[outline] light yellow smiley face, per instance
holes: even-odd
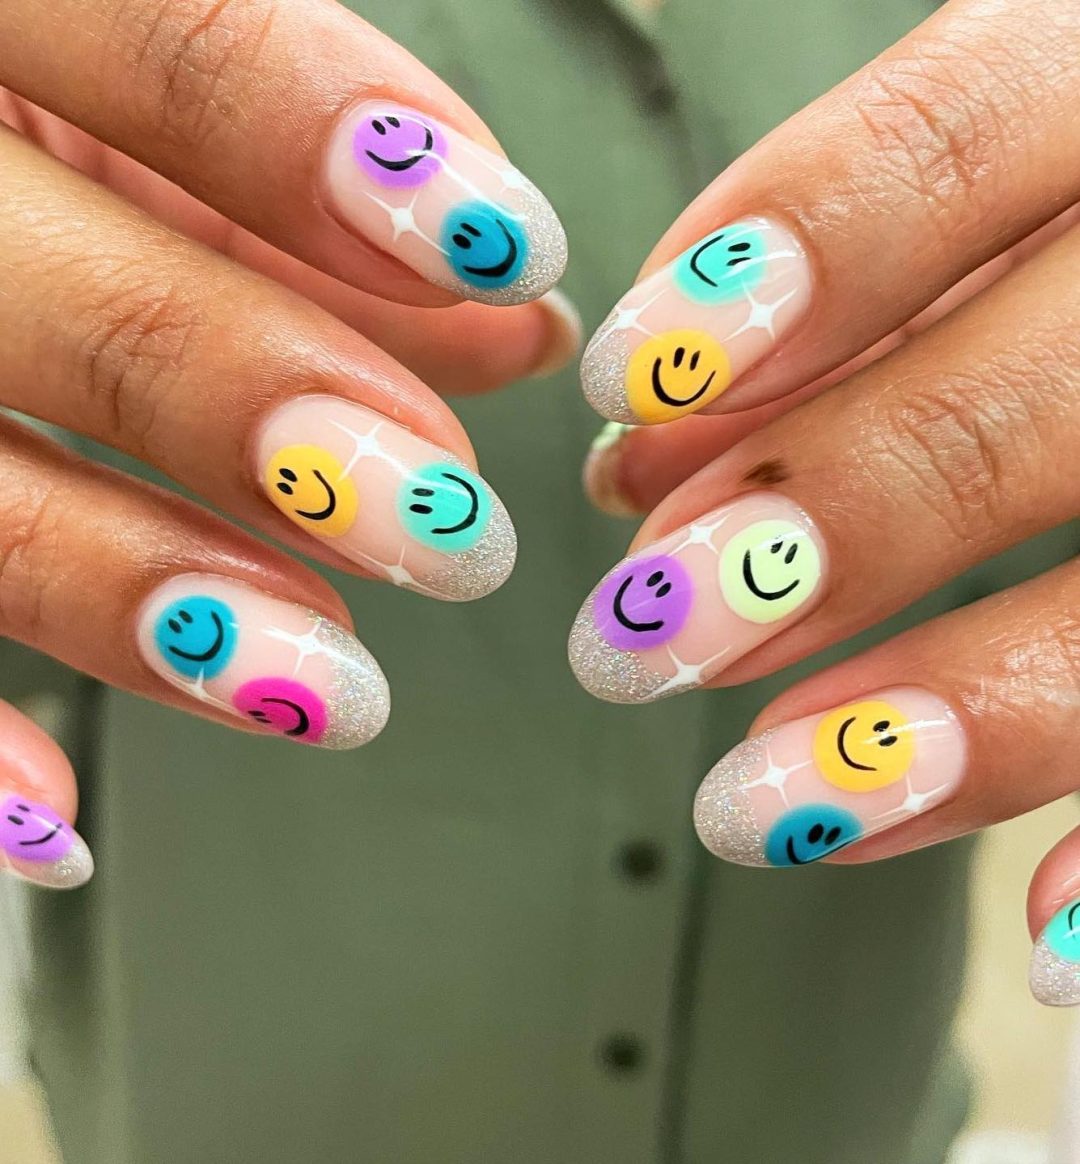
[[[915,754],[914,727],[898,709],[883,701],[869,700],[837,708],[823,717],[816,730],[813,743],[814,761],[822,776],[836,787],[851,792],[866,792],[887,786],[903,779],[911,767]]]
[[[730,361],[724,347],[706,332],[684,329],[666,332],[648,339],[635,350],[627,366],[626,385],[628,403],[639,420],[644,424],[661,423],[698,410],[717,398],[731,383]]]
[[[317,537],[334,537],[343,535],[353,526],[359,507],[359,499],[355,485],[345,472],[344,466],[328,451],[312,445],[293,445],[280,450],[270,461],[266,468],[264,482],[268,495],[277,508],[296,524]]]
[[[807,531],[789,521],[770,519],[754,523],[734,535],[725,545],[721,553],[719,570],[721,588],[725,601],[735,614],[752,622],[764,624],[779,620],[799,607],[813,595],[821,578],[822,564],[818,547]]]

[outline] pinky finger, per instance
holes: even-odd
[[[77,799],[74,771],[62,750],[43,730],[9,704],[0,702],[0,868],[22,879],[48,888],[67,889],[84,885],[93,873],[94,863],[88,847],[69,822],[74,818]]]
[[[1070,1006],[1080,1004],[1080,827],[1065,836],[1044,858],[1033,876],[1028,896],[1028,925],[1035,940],[1029,974],[1031,992],[1037,1001],[1050,1006]]]

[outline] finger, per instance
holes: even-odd
[[[3,579],[0,632],[112,685],[234,725],[328,748],[355,747],[372,739],[384,727],[390,707],[386,682],[370,653],[348,632],[349,617],[339,598],[317,576],[178,497],[84,461],[9,420],[0,422],[0,467],[6,487],[0,512],[0,575]]]
[[[502,584],[512,568],[516,543],[512,525],[497,497],[473,469],[472,451],[452,414],[417,380],[354,332],[280,288],[176,236],[9,133],[0,135],[0,162],[7,176],[0,198],[0,257],[6,293],[0,299],[0,356],[6,370],[0,400],[12,407],[81,432],[153,464],[201,495],[322,560],[401,583],[434,597],[477,598]]]
[[[487,129],[459,98],[404,50],[341,6],[316,0],[284,0],[225,5],[208,0],[104,0],[88,9],[69,0],[11,0],[0,13],[0,83],[166,176],[238,224],[345,282],[406,302],[449,302],[455,296],[502,304],[534,299],[558,282],[566,261],[565,236],[547,200],[501,154]]]
[[[790,868],[836,854],[836,863],[855,863],[885,858],[962,835],[1060,798],[1077,784],[1070,742],[1080,723],[1080,566],[1075,561],[1033,581],[923,625],[798,685],[764,711],[747,739],[712,768],[695,800],[695,825],[702,840],[714,854],[742,863]]]
[[[636,552],[612,571],[583,606],[571,637],[575,668],[585,687],[610,699],[637,702],[705,683],[735,684],[766,674],[872,625],[985,558],[1072,517],[1080,508],[1080,480],[1073,469],[1080,416],[1080,382],[1073,353],[1080,303],[1074,274],[1080,251],[1080,235],[1075,230],[924,334],[845,383],[754,433],[674,492],[646,521],[635,542]],[[640,637],[632,628],[610,629],[616,593],[624,583],[636,611],[632,623],[664,625]],[[662,569],[672,584],[662,597],[651,591],[647,580]]]
[[[1028,897],[1028,926],[1034,942],[1029,973],[1031,992],[1038,1001],[1050,1006],[1070,1006],[1080,1004],[1080,828],[1076,828],[1055,845],[1040,863],[1032,879]]]
[[[683,214],[652,255],[641,281],[622,299],[586,351],[582,375],[587,399],[607,418],[628,423],[661,423],[712,405],[727,410],[753,407],[827,373],[897,329],[966,275],[1078,201],[1080,180],[1066,161],[1080,145],[1080,125],[1074,115],[1080,81],[1074,62],[1080,39],[1080,13],[1050,0],[1001,5],[994,0],[953,0],[912,33],[843,84],[785,123],[725,171]]]
[[[47,888],[76,888],[90,879],[94,866],[88,847],[70,822],[75,819],[76,793],[74,771],[61,749],[44,731],[10,705],[0,701],[0,865],[9,873]]]

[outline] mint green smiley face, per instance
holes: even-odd
[[[491,500],[486,486],[475,474],[456,464],[435,463],[414,471],[401,486],[398,497],[399,516],[408,534],[421,543],[446,553],[460,553],[472,548],[481,538],[491,518]]]
[[[687,251],[676,261],[674,275],[676,285],[691,301],[713,306],[737,300],[753,290],[763,279],[766,271],[768,247],[763,232],[743,223],[736,222],[709,235]]]
[[[1044,932],[1045,941],[1051,950],[1063,960],[1074,963],[1080,963],[1080,901],[1072,903],[1061,910],[1051,919]]]

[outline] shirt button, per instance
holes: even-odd
[[[644,839],[635,839],[622,844],[616,853],[615,864],[620,874],[629,880],[637,882],[648,882],[656,879],[663,869],[663,854],[659,845],[652,841]]]
[[[613,1074],[628,1075],[640,1069],[645,1059],[645,1047],[641,1039],[631,1033],[614,1033],[604,1040],[599,1046],[599,1057],[603,1066]]]

